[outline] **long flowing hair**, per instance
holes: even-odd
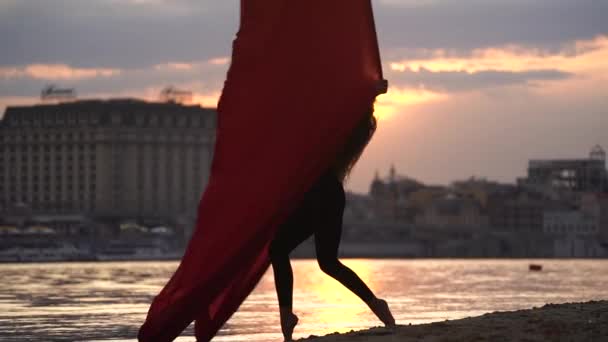
[[[341,181],[345,181],[362,154],[375,132],[377,127],[377,120],[373,114],[373,110],[370,110],[359,121],[351,132],[347,140],[334,160],[332,167],[337,176]]]

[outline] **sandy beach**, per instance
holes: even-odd
[[[599,342],[608,341],[608,301],[594,301],[584,303],[550,304],[537,308],[508,312],[495,312],[476,317],[418,325],[399,325],[394,331],[384,328],[373,328],[368,330],[341,334],[336,333],[321,337],[312,336],[298,341],[308,341],[331,342],[335,341],[404,342],[416,341],[433,342],[479,341],[524,341],[528,342],[553,341]]]

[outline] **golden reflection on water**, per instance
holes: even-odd
[[[377,296],[387,299],[399,324],[432,322],[478,315],[486,312],[515,310],[544,304],[607,299],[608,260],[385,260],[341,260],[360,276]],[[101,341],[134,341],[152,300],[177,267],[177,262],[109,263],[0,264],[0,342],[62,340]],[[294,260],[294,311],[301,318],[293,337],[298,338],[382,325],[362,301],[337,281],[321,272],[315,260]],[[270,268],[253,292],[215,338],[213,342],[236,341],[266,342],[281,341],[278,307],[272,271]],[[528,272],[529,262],[543,264],[543,272]],[[190,327],[178,341],[194,341]]]
[[[300,306],[308,312],[302,319],[313,321],[324,328],[319,334],[335,332],[343,332],[351,330],[353,322],[375,322],[375,317],[364,302],[357,296],[336,280],[325,274],[320,270],[316,263],[295,261],[295,268],[294,291],[296,298],[294,302],[294,310],[297,314]],[[377,292],[381,289],[377,280],[374,276],[373,265],[365,260],[342,260],[344,264],[350,268],[379,296]],[[297,297],[304,297],[298,302]],[[309,310],[314,307],[318,310]]]

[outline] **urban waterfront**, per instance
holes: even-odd
[[[524,259],[513,260],[463,259],[446,260],[426,259],[409,260],[403,259],[344,259],[344,263],[354,269],[380,297],[388,299],[399,324],[413,324],[461,318],[496,311],[518,310],[546,304],[608,299],[608,260]],[[138,328],[143,321],[150,303],[178,265],[176,261],[156,262],[1,264],[0,269],[0,341],[135,341]],[[380,325],[360,300],[331,278],[319,271],[315,259],[293,260],[295,281],[294,308],[300,319],[294,338],[367,328]],[[239,310],[226,324],[214,341],[282,341],[272,274],[270,269]],[[528,264],[541,264],[542,272],[529,272]],[[193,341],[192,331],[188,329],[180,341]]]

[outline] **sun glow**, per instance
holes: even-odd
[[[379,96],[375,105],[375,115],[377,119],[382,121],[387,120],[394,116],[401,110],[405,110],[407,107],[424,103],[446,99],[447,95],[430,91],[425,89],[410,89],[390,88],[387,94]]]
[[[218,103],[218,100],[220,96],[219,92],[215,93],[205,94],[195,94],[193,97],[192,102],[200,105],[207,108],[216,108]]]

